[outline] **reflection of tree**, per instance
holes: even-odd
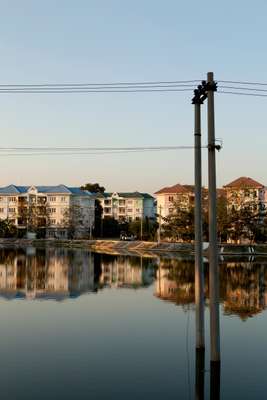
[[[223,266],[224,274],[221,274],[225,281],[224,311],[227,315],[235,314],[240,316],[240,318],[244,320],[262,311],[266,307],[265,296],[267,274],[263,265],[255,264],[244,265],[236,264],[231,264],[227,266]]]
[[[159,267],[157,273],[156,292],[156,296],[161,298],[165,300],[171,301],[179,305],[186,305],[193,304],[195,300],[194,270],[194,263],[191,261],[183,261],[172,259],[171,260],[165,259],[161,259]]]
[[[229,315],[237,315],[244,320],[260,312],[266,308],[267,294],[266,295],[267,268],[260,264],[254,264],[241,262],[239,263],[229,263],[220,265],[220,298],[224,308],[224,312]],[[167,260],[163,259],[157,272],[156,291],[155,295],[161,298],[161,299],[171,301],[179,305],[194,304],[194,264],[189,261]],[[208,287],[208,271],[206,268],[205,275],[205,297],[209,298]]]

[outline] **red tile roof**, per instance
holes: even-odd
[[[194,192],[194,186],[190,185],[185,185],[177,184],[169,187],[165,187],[156,192],[155,194],[178,194],[189,193]]]
[[[259,189],[264,188],[264,185],[256,181],[251,178],[247,177],[241,177],[237,179],[224,186],[224,188],[228,188],[243,189],[248,188]]]

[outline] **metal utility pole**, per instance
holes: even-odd
[[[162,218],[161,213],[162,207],[160,204],[159,209],[159,220],[158,235],[158,244],[160,244],[161,240],[161,220]]]
[[[213,72],[208,72],[206,87],[208,103],[208,159],[209,209],[209,276],[210,298],[210,327],[211,349],[211,363],[215,363],[220,365],[220,334],[219,311],[219,274],[218,257],[217,234],[217,225],[216,176],[216,150],[217,148],[215,140],[215,129],[214,106],[214,93],[217,89],[217,85],[214,81]]]
[[[191,102],[194,104],[195,118],[195,125],[194,129],[195,145],[194,147],[195,155],[195,219],[194,223],[195,229],[195,305],[196,309],[195,313],[196,333],[196,349],[204,351],[205,347],[204,322],[204,278],[203,255],[202,221],[202,168],[201,145],[201,105],[206,97],[205,93],[203,93],[203,89],[201,87],[194,91],[195,95]]]

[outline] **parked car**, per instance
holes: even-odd
[[[121,232],[120,235],[120,240],[127,241],[131,241],[136,240],[136,239],[135,235],[124,232]]]

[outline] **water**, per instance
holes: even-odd
[[[1,398],[6,399],[161,399],[195,399],[203,383],[205,399],[210,399],[209,339],[207,334],[205,373],[200,375],[200,385],[195,389],[194,304],[194,268],[192,260],[182,260],[175,258],[145,258],[94,254],[84,250],[50,249],[11,249],[0,249],[0,302],[1,318],[0,341],[0,368]],[[265,309],[267,302],[267,263],[236,261],[220,264],[221,282],[221,340],[222,362],[220,381],[220,399],[264,399],[267,386],[265,368],[267,361],[266,340],[267,317]],[[208,284],[206,276],[206,332],[208,335]]]

